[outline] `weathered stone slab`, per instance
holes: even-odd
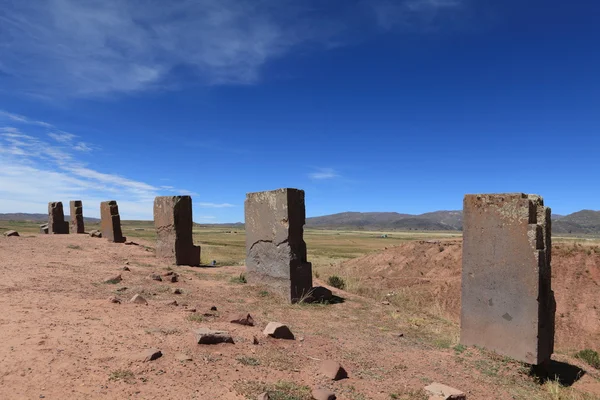
[[[549,360],[553,352],[555,303],[551,285],[551,209],[543,206],[543,199],[537,195],[517,194],[489,194],[465,195],[464,202],[462,292],[461,327],[461,343],[465,345],[477,345],[526,363],[537,365]]]
[[[195,266],[200,264],[200,254],[201,250],[199,246],[194,246],[192,230],[193,226],[192,213],[192,200],[190,196],[160,196],[155,198],[154,205],[154,221],[157,234],[157,242],[156,253],[157,257],[177,265],[190,265]]]
[[[113,200],[109,201],[101,202],[101,230],[102,236],[111,242],[122,243],[126,241],[126,239],[122,234],[119,212],[117,202]]]
[[[312,288],[312,265],[307,260],[306,244],[303,239],[303,227],[305,223],[305,212],[304,191],[296,189],[280,189],[272,191],[248,193],[245,201],[246,257],[247,278],[250,283],[257,283],[264,284],[284,295],[290,302],[295,302],[306,296]]]
[[[48,224],[47,222],[46,224],[42,224],[38,227],[40,227],[40,234],[47,234],[49,233]]]
[[[49,202],[48,205],[48,213],[49,217],[48,222],[48,234],[69,234],[69,224],[64,219],[64,215],[63,206],[62,202]]]
[[[83,213],[82,200],[74,200],[70,202],[70,232],[72,233],[81,234],[85,233],[84,224]]]

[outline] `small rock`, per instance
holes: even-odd
[[[102,234],[101,231],[97,230],[91,230],[89,234],[90,237],[98,238],[102,238]]]
[[[336,397],[335,393],[330,391],[326,389],[314,389],[311,394],[314,400],[334,400],[337,398]]]
[[[46,223],[47,224],[42,224],[40,225],[40,229],[39,233],[42,234],[48,234],[48,224]]]
[[[129,288],[125,287],[122,287],[115,290],[118,292],[122,292],[127,290]]]
[[[165,303],[165,305],[170,306],[178,306],[178,302],[175,300],[171,300],[173,301],[169,301]]]
[[[254,321],[250,314],[244,314],[246,315],[241,315],[233,318],[230,322],[232,323],[249,326],[254,326]]]
[[[165,276],[170,276],[174,274],[176,272],[172,271],[167,271],[167,272],[162,275]]]
[[[172,276],[171,274],[169,281],[170,279],[170,282],[174,283],[178,282],[178,276],[179,278],[178,274],[173,274]]]
[[[257,400],[270,400],[270,397],[268,393],[267,392],[263,392],[265,393],[262,393],[257,396]]]
[[[208,328],[199,328],[196,332],[196,338],[198,344],[207,344],[230,343],[234,343],[233,339],[229,333],[225,331],[212,330]]]
[[[295,339],[293,334],[287,326],[277,322],[270,322],[266,327],[263,332],[264,335],[279,339],[284,339],[293,340]]]
[[[259,341],[257,337],[255,335],[253,338],[253,344],[255,345],[259,345]]]
[[[16,237],[20,236],[18,232],[13,230],[9,230],[4,233],[4,236],[9,237]]]
[[[121,269],[124,271],[130,271],[130,268],[126,266],[125,266]]]
[[[139,246],[139,244],[132,241],[127,241],[123,243],[126,245],[132,245]]]
[[[109,297],[108,301],[111,303],[120,304],[121,302],[121,300],[116,297],[112,296],[113,297]]]
[[[138,304],[142,304],[147,305],[148,303],[146,299],[144,298],[139,294],[135,294],[130,301],[132,303]]]
[[[146,362],[155,360],[161,357],[162,356],[162,352],[160,350],[156,349],[148,349],[139,354],[138,359],[139,360],[143,362]]]
[[[150,278],[157,281],[162,281],[162,277],[160,275],[156,274],[152,274],[151,273]]]
[[[120,273],[119,275],[114,276],[107,279],[103,281],[103,283],[108,284],[114,284],[118,283],[122,281],[122,277]]]
[[[384,305],[390,305],[390,302],[388,301],[382,301],[381,304]]]
[[[451,387],[435,382],[423,388],[431,394],[430,400],[466,400],[466,395],[461,391]]]
[[[125,264],[128,265],[131,263],[129,261],[125,261]]]
[[[337,362],[331,360],[327,360],[322,363],[320,370],[320,373],[330,379],[335,380],[340,380],[348,377],[346,370]]]
[[[178,361],[182,362],[191,361],[193,360],[192,357],[187,355],[183,353],[178,353],[175,355],[175,359]]]
[[[210,310],[213,311],[217,311],[217,307],[216,306],[212,306]]]
[[[187,308],[182,311],[189,312],[195,313],[197,311],[196,308]]]
[[[178,288],[174,288],[173,290],[172,288],[172,293],[175,294],[182,294],[182,290]]]

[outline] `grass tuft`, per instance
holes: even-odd
[[[598,352],[595,351],[590,349],[584,349],[575,354],[575,357],[582,360],[591,366],[597,369],[600,369],[600,358]]]
[[[241,284],[245,284],[248,282],[244,273],[242,273],[238,276],[232,277],[230,280],[231,283]]]
[[[253,357],[243,356],[239,356],[241,357],[236,358],[237,361],[244,365],[252,366],[256,366],[260,365],[260,360],[257,359]]]
[[[311,400],[312,398],[309,387],[299,385],[293,382],[281,381],[271,384],[253,381],[238,381],[235,385],[236,391],[249,399],[256,398],[257,395],[265,392],[269,394],[269,400]]]
[[[130,370],[119,369],[117,370],[112,371],[109,377],[109,381],[123,381],[127,383],[133,383],[134,381],[134,373]]]
[[[187,316],[187,320],[191,321],[192,322],[197,322],[199,323],[204,321],[204,319],[203,315],[197,313],[193,313]]]

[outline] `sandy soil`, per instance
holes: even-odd
[[[374,286],[392,291],[403,288],[406,296],[419,300],[423,304],[435,304],[447,312],[447,317],[458,323],[460,316],[460,292],[462,253],[462,244],[460,240],[436,242],[416,241],[390,248],[382,252],[369,255],[349,261],[343,265],[343,269],[353,276],[361,277],[363,286],[375,281]],[[569,244],[558,244],[553,246],[552,259],[552,284],[557,303],[555,347],[558,352],[572,352],[586,348],[596,349],[600,340],[600,297],[598,293],[600,285],[600,248]]]
[[[337,291],[347,301],[333,305],[288,305],[259,288],[230,281],[244,270],[240,267],[206,268],[172,267],[180,276],[178,283],[152,281],[149,274],[166,273],[169,267],[156,261],[149,242],[138,241],[140,245],[115,244],[85,235],[33,235],[0,239],[0,399],[235,399],[254,398],[264,385],[286,382],[310,388],[323,387],[334,389],[340,399],[391,399],[391,394],[420,399],[416,393],[428,383],[436,381],[458,388],[468,393],[470,399],[499,399],[530,398],[536,385],[513,363],[501,361],[499,372],[492,376],[477,365],[479,361],[491,362],[474,349],[457,355],[453,349],[440,349],[425,342],[395,318],[389,307],[378,302]],[[230,331],[236,344],[197,345],[193,331],[202,326]],[[318,374],[321,359],[339,360],[349,373],[349,379],[333,382]],[[298,340],[288,341],[265,338],[261,332],[270,320],[289,324]],[[257,326],[249,327],[231,324],[229,315],[250,312]],[[149,348],[161,349],[163,357],[149,362],[140,361],[139,354]],[[127,301],[138,292],[147,299],[148,305],[131,304]],[[115,274],[122,274],[123,281],[117,284],[101,283]],[[193,361],[177,361],[177,353],[189,354]],[[219,310],[214,316],[203,316],[213,305]],[[121,298],[122,304],[109,303],[110,296]],[[193,321],[185,308],[197,308]],[[183,294],[172,294],[172,288],[182,288]],[[178,306],[166,304],[177,299]],[[255,335],[261,344],[252,344]]]

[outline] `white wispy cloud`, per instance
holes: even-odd
[[[313,172],[309,174],[309,177],[314,180],[322,180],[333,179],[339,177],[339,175],[334,169],[330,168],[318,168],[317,171]]]
[[[201,208],[225,208],[236,207],[232,204],[226,203],[218,203],[202,202],[201,202],[194,204]]]
[[[395,27],[409,28],[421,30],[428,30],[435,26],[435,23],[444,12],[456,11],[463,8],[465,0],[408,0],[404,1],[386,0],[370,0],[369,3],[373,11],[377,24],[385,30],[389,30]]]
[[[0,116],[11,121],[22,123],[39,126],[47,128],[52,128],[53,126],[46,122],[28,119],[27,117],[21,115],[15,114],[0,110]],[[3,20],[0,18],[0,22]],[[1,55],[5,53],[0,53]],[[1,33],[1,27],[0,30]]]
[[[441,11],[459,8],[464,0],[351,0],[334,4],[319,0],[70,0],[19,1],[0,0],[0,70],[6,88],[43,98],[62,96],[90,97],[121,93],[133,93],[150,89],[171,89],[184,82],[210,85],[233,84],[253,84],[260,80],[261,69],[266,63],[299,49],[304,51],[308,48],[328,49],[362,40],[372,22],[386,29],[399,25],[410,25],[418,21],[428,24]]]
[[[169,75],[176,67],[188,70],[206,84],[250,84],[258,81],[260,67],[269,60],[279,57],[298,45],[310,42],[325,43],[338,30],[337,23],[318,18],[312,6],[293,0],[102,0],[49,0],[38,2],[0,0],[0,48],[2,52],[0,70],[22,83],[29,82],[29,91],[80,96],[95,96],[116,92],[127,93],[172,84]]]
[[[82,152],[89,152],[93,150],[93,148],[89,145],[83,142],[77,142],[77,143],[73,145],[73,150],[79,151]]]
[[[132,219],[136,218],[151,219],[154,197],[171,193],[193,195],[191,191],[170,186],[166,187],[156,186],[146,182],[131,179],[121,175],[102,172],[93,168],[81,158],[83,151],[88,152],[93,150],[94,146],[89,146],[81,142],[71,142],[77,136],[57,130],[56,134],[46,134],[44,125],[29,123],[30,119],[23,116],[23,120],[11,119],[15,126],[0,126],[0,212],[44,212],[49,201],[68,201],[74,199],[82,199],[88,216],[99,216],[98,208],[101,201],[116,199],[119,203],[120,212],[125,218]],[[230,203],[201,203],[193,205],[202,208],[213,208],[234,207]]]
[[[52,138],[58,142],[65,143],[70,143],[75,137],[76,139],[76,135],[64,132],[50,132],[52,133],[48,133],[48,136]]]

